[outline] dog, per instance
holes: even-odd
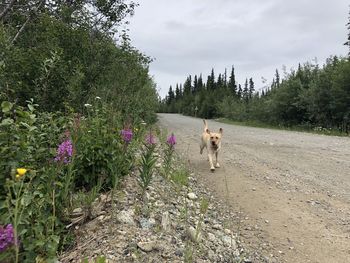
[[[204,118],[203,120],[204,124],[204,130],[201,137],[200,152],[202,155],[204,147],[205,148],[207,148],[209,162],[210,166],[210,170],[214,173],[215,169],[220,167],[220,165],[218,161],[218,154],[221,148],[221,140],[223,132],[223,128],[220,128],[218,133],[211,132],[209,131],[207,122]],[[213,162],[213,161],[214,155],[215,153],[215,166]]]

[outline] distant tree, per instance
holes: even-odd
[[[202,74],[200,74],[200,76],[198,78],[198,87],[197,88],[199,93],[202,89],[203,90],[204,87],[202,78]]]
[[[350,60],[350,9],[349,11],[349,15],[348,19],[349,19],[348,23],[346,25],[348,30],[348,34],[347,41],[343,44],[346,45],[347,45],[349,50],[348,53],[348,57]]]
[[[191,75],[189,75],[189,78],[188,76],[183,86],[183,92],[184,96],[189,96],[187,95],[191,94],[192,88],[192,84]]]
[[[198,82],[197,75],[195,75],[194,78],[192,90],[192,94],[196,94],[198,91]]]
[[[280,78],[278,70],[276,68],[275,77],[275,82],[276,88],[279,88],[280,84]]]
[[[167,100],[166,104],[167,103],[169,106],[175,99],[175,95],[171,85],[170,86],[168,93]]]
[[[245,102],[248,103],[249,97],[248,81],[247,77],[246,79],[243,90],[242,97]]]
[[[215,79],[214,70],[213,67],[211,73],[208,77],[207,80],[207,85],[206,83],[207,90],[214,90],[215,88]]]
[[[225,68],[224,76],[223,77],[223,82],[226,89],[227,86],[227,69]]]
[[[239,100],[240,98],[241,100],[243,93],[242,88],[240,83],[238,86],[237,96]]]
[[[253,96],[255,90],[254,83],[252,78],[250,78],[249,81],[249,92],[248,90],[249,96],[248,96],[250,100]]]
[[[176,100],[180,100],[182,96],[181,91],[178,84],[176,84],[175,94],[175,98]]]
[[[217,89],[221,89],[224,88],[224,84],[223,79],[221,73],[220,73],[218,77],[217,84],[216,82],[216,87]]]
[[[237,94],[237,87],[236,83],[234,70],[234,66],[232,66],[231,73],[229,78],[228,87],[231,93],[234,97],[238,97]]]

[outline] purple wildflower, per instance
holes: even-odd
[[[151,132],[146,136],[146,143],[152,145],[156,143],[155,140],[155,138]]]
[[[73,148],[72,141],[69,139],[68,139],[64,141],[58,146],[57,153],[57,154],[54,160],[57,162],[62,162],[66,164],[71,162],[71,158],[73,154]]]
[[[169,146],[170,144],[171,148],[172,146],[173,148],[176,143],[176,138],[174,134],[172,132],[171,136],[168,137],[167,142]]]
[[[2,252],[6,250],[9,247],[15,244],[14,236],[14,232],[12,224],[9,224],[5,227],[0,226],[0,252]]]
[[[122,131],[121,129],[121,134],[125,143],[129,143],[132,140],[133,134],[132,130],[128,129],[123,129]]]

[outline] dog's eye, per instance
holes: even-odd
[[[218,137],[215,138],[218,139]]]
[[[213,135],[212,137],[209,138],[214,139]]]

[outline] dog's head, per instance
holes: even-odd
[[[223,130],[224,129],[220,128],[218,133],[210,132],[209,129],[206,129],[206,131],[209,135],[209,140],[210,146],[217,148],[220,144],[223,132]]]

